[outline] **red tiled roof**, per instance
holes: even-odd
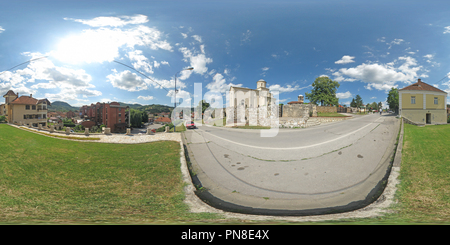
[[[156,119],[155,122],[165,122],[170,123],[171,121],[171,119],[167,117],[160,117]]]
[[[12,90],[9,90],[4,96],[8,95],[12,95],[17,96]]]
[[[297,101],[290,101],[292,102],[288,102],[288,104],[303,104],[303,102]]]
[[[22,96],[17,98],[11,102],[9,103],[14,104],[21,104],[36,105],[38,101],[38,100],[29,96]]]
[[[399,91],[408,90],[413,90],[426,91],[430,91],[441,92],[446,93],[446,92],[439,89],[433,86],[428,84],[421,81],[421,79],[418,79],[418,82],[417,82],[399,90]]]

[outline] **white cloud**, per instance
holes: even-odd
[[[189,36],[187,34],[183,33],[180,34],[184,37],[182,38],[187,38]]]
[[[444,27],[445,29],[443,33],[446,34],[446,33],[450,33],[450,26],[446,26],[448,27]]]
[[[192,37],[197,41],[201,43],[202,43],[202,38],[198,35],[193,35]]]
[[[403,42],[405,41],[402,39],[395,39],[389,44],[394,45],[398,45]]]
[[[242,34],[241,40],[241,44],[242,46],[245,42],[246,43],[250,42],[250,38],[252,35],[251,31],[249,30],[246,31],[246,32]]]
[[[419,66],[414,58],[405,56],[406,57],[399,57],[398,60],[385,64],[366,64],[364,63],[355,67],[349,68],[342,68],[332,74],[336,76],[335,80],[340,82],[345,81],[356,81],[358,80],[369,84],[365,87],[368,89],[373,89],[384,90],[389,89],[392,87],[396,87],[395,83],[398,82],[410,83],[418,77],[418,73],[423,67]],[[395,63],[403,62],[400,66],[394,67]]]
[[[227,83],[226,80],[222,74],[218,73],[216,73],[216,74],[213,78],[213,82],[208,83],[206,86],[206,88],[210,91],[214,93],[224,93],[228,92],[231,86],[236,87],[242,87],[242,84],[239,84]]]
[[[6,30],[0,26],[0,33],[1,33]]]
[[[69,18],[64,18],[64,20],[71,20],[73,21],[82,23],[93,27],[102,27],[106,26],[119,27],[130,24],[142,24],[148,22],[148,20],[147,16],[143,15],[134,15],[136,16],[132,16],[110,17],[103,17],[105,16],[98,17],[88,20],[77,19]]]
[[[352,93],[348,91],[347,92],[341,93],[336,93],[336,97],[340,99],[345,99],[350,98],[354,95],[350,94]]]
[[[279,93],[288,92],[292,92],[294,91],[303,89],[312,86],[310,85],[305,87],[301,87],[298,85],[293,86],[288,84],[289,85],[284,86],[284,87],[278,84],[274,84],[274,85],[269,86],[269,90],[272,92],[273,91],[277,91]]]
[[[433,54],[428,54],[422,57],[426,58],[426,62],[430,64],[432,67],[439,66],[440,66],[440,64],[434,61],[433,62],[434,56]]]
[[[59,92],[54,93],[45,93],[45,97],[51,101],[60,100],[66,101],[69,100],[82,100],[80,97],[84,98],[102,95],[100,91],[94,90],[95,86],[91,83],[92,77],[83,70],[81,69],[71,69],[64,67],[57,67],[49,59],[41,59],[41,60],[29,63],[26,68],[12,72],[6,72],[0,75],[0,92],[3,92],[4,89],[11,90],[22,93],[30,93],[34,94],[38,93],[38,89],[48,89],[59,90]],[[43,55],[36,53],[22,53],[25,55],[33,57]],[[28,83],[34,83],[32,85]],[[34,82],[39,81],[39,83]]]
[[[138,91],[147,89],[147,83],[140,77],[136,74],[126,70],[120,73],[118,73],[114,69],[114,73],[107,76],[107,78],[111,83],[114,87],[129,91]]]
[[[144,46],[154,50],[163,49],[163,50],[172,51],[171,45],[165,40],[163,40],[163,33],[156,29],[147,27],[142,25],[138,25],[127,29],[101,27],[96,29],[88,29],[79,34],[66,37],[60,41],[55,51],[50,53],[59,60],[69,63],[78,63],[83,62],[92,63],[96,62],[101,63],[107,61],[111,62],[112,61],[119,56],[119,49],[125,47],[133,49],[137,46]],[[136,23],[140,23],[138,20]]]
[[[149,100],[151,100],[155,98],[152,96],[138,96],[138,99]]]
[[[267,67],[264,67],[263,66],[262,71],[267,71],[271,68]]]
[[[127,53],[129,54],[126,55],[132,62],[133,67],[137,70],[138,70],[142,69],[148,73],[152,74],[154,73],[151,65],[147,58],[141,53],[144,53],[140,50],[134,50]]]
[[[388,49],[392,49],[390,48],[394,45],[398,45],[402,43],[403,42],[405,41],[402,39],[394,39],[393,41],[389,42],[387,42],[385,37],[380,37],[382,38],[378,38],[377,41],[387,43],[385,44],[389,46]]]
[[[184,59],[182,59],[186,62],[189,62],[190,66],[194,68],[193,70],[189,71],[184,71],[182,72],[182,76],[180,76],[180,80],[188,79],[190,75],[193,71],[194,72],[201,75],[205,74],[208,70],[207,64],[211,63],[213,62],[212,58],[207,58],[204,52],[204,48],[200,47],[201,51],[199,52],[194,49],[190,51],[187,47],[183,47],[179,48],[179,50],[183,55]]]
[[[352,59],[356,58],[353,56],[344,55],[341,59],[335,62],[335,64],[344,64],[356,62]]]

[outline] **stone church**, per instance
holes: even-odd
[[[277,118],[278,112],[278,107],[276,104],[276,100],[266,86],[266,81],[262,80],[257,81],[257,88],[253,89],[240,87],[230,87],[229,96],[229,103],[226,109],[227,121],[227,125],[243,125],[247,124],[251,126],[270,126],[272,119]]]

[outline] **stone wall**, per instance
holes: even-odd
[[[317,112],[326,113],[334,113],[332,112],[336,113],[337,111],[337,107],[327,106],[317,106]]]
[[[275,123],[279,113],[279,106],[269,107],[246,108],[243,106],[239,106],[235,107],[226,107],[226,126],[242,126],[247,124],[251,126],[270,126]]]
[[[301,118],[310,116],[310,112],[312,112],[312,116],[317,116],[317,106],[312,104],[290,104],[286,105],[282,105],[282,116],[280,117],[296,117]]]
[[[348,119],[352,117],[307,117],[301,118],[285,117],[281,117],[283,118],[279,118],[279,127],[282,128],[305,128],[309,127],[328,123],[342,121]]]

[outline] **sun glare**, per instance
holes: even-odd
[[[111,33],[87,31],[79,35],[66,37],[60,41],[54,54],[54,57],[61,61],[69,63],[94,63],[96,62],[101,63],[105,61],[111,61],[118,56],[118,49],[120,45],[110,34]]]

